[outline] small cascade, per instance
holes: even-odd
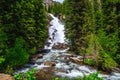
[[[64,44],[65,42],[64,28],[64,25],[60,23],[59,19],[58,18],[53,16],[53,14],[49,14],[52,18],[51,22],[50,20],[49,33],[49,37],[47,41],[47,43],[44,48],[44,49],[48,50],[52,49],[53,46],[61,44]]]

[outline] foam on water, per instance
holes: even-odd
[[[49,26],[49,31],[48,29],[49,33],[49,37],[48,41],[51,40],[51,43],[49,47],[46,47],[46,45],[45,45],[45,49],[52,49],[53,44],[54,45],[57,45],[59,43],[65,43],[65,39],[64,30],[64,25],[60,23],[59,19],[58,18],[53,16],[53,14],[48,14],[52,17],[52,21],[51,19],[50,24],[52,26]]]
[[[63,77],[73,78],[76,77],[80,77],[78,76],[83,77],[85,75],[81,72],[77,70],[71,70],[73,71],[68,71],[68,73],[58,72],[55,74]]]
[[[86,66],[80,66],[79,68],[80,70],[85,72],[88,73],[96,73],[97,71],[93,69],[91,70]]]

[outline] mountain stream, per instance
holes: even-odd
[[[36,68],[40,71],[39,72],[43,70],[45,72],[46,70],[47,72],[44,74],[46,75],[50,74],[55,76],[56,77],[66,77],[72,79],[70,78],[80,77],[78,76],[83,77],[85,73],[87,75],[88,75],[92,73],[96,73],[97,71],[97,70],[91,67],[89,67],[85,65],[77,64],[75,61],[76,59],[79,63],[81,59],[82,61],[82,56],[72,54],[68,53],[68,48],[61,50],[53,49],[51,48],[55,45],[56,45],[60,44],[58,43],[67,44],[64,33],[64,24],[62,24],[58,18],[51,14],[49,14],[52,18],[51,22],[50,20],[49,33],[49,37],[48,39],[49,45],[45,45],[45,49],[47,49],[50,51],[47,53],[42,53],[44,54],[40,53],[42,54],[42,58],[38,58],[38,59],[33,62],[35,63],[29,63],[25,65],[22,69],[16,71],[15,73],[22,73],[30,70],[31,69]],[[110,74],[98,74],[99,77],[103,77],[106,80],[120,80],[120,73],[113,72]],[[49,70],[48,71],[47,70],[47,68],[51,68],[49,67],[53,68]],[[48,80],[53,80],[51,79],[45,79]],[[80,60],[77,60],[78,58]],[[41,78],[40,80],[42,80]]]

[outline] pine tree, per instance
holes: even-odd
[[[88,16],[87,11],[87,4],[85,2],[87,1],[83,0],[79,0],[81,1],[75,0],[76,1],[70,0],[70,1],[68,0],[68,3],[67,8],[69,8],[65,11],[67,11],[66,14],[66,33],[68,34],[66,34],[69,40],[71,45],[70,44],[71,50],[72,50],[76,52],[77,53],[84,53],[87,46],[87,42],[85,38],[86,36],[86,32],[89,30],[88,25],[90,25],[86,23],[88,23],[87,21],[88,17],[87,19]]]
[[[43,5],[43,1],[41,0],[34,0],[28,1],[30,0],[23,1],[25,0],[17,1],[17,0],[13,2],[11,1],[9,1],[9,5],[6,1],[1,2],[1,7],[3,11],[1,15],[2,15],[2,23],[3,21],[2,26],[4,28],[3,30],[7,33],[8,37],[8,43],[10,47],[14,46],[15,38],[17,38],[19,36],[23,36],[23,38],[24,38],[26,42],[26,46],[28,46],[28,48],[36,48],[36,49],[40,47],[41,48],[43,47],[45,40],[47,37],[47,29],[46,22],[45,9]],[[7,6],[6,7],[6,8],[3,7]]]
[[[118,64],[120,59],[119,54],[118,54],[120,50],[119,49],[119,40],[120,42],[119,36],[120,32],[119,31],[119,12],[118,7],[119,1],[115,0],[116,1],[108,0],[86,0],[82,1],[76,0],[65,0],[66,4],[67,4],[66,6],[67,8],[65,9],[66,17],[66,32],[67,38],[68,38],[71,45],[70,46],[71,51],[76,52],[74,53],[85,54],[83,55],[85,58],[86,53],[90,54],[95,57],[95,61],[97,66],[102,69],[106,70],[110,70],[113,68],[117,67]],[[110,64],[113,63],[115,64]]]
[[[3,46],[8,46],[6,47],[2,47],[0,50],[1,51],[0,54],[3,54],[4,58],[5,56],[5,61],[1,64],[6,64],[1,66],[0,67],[1,69],[2,67],[5,68],[1,70],[5,71],[3,70],[11,70],[7,72],[12,72],[12,70],[19,66],[23,65],[24,64],[28,61],[29,58],[28,57],[29,55],[27,54],[35,54],[37,50],[43,48],[45,41],[47,37],[47,31],[46,18],[45,9],[43,4],[43,0],[3,0],[1,1],[0,2],[0,11],[3,11],[0,14],[0,30],[4,30],[3,31],[6,35],[7,36],[7,40],[4,41],[0,44],[7,44]],[[19,59],[21,58],[15,59],[20,56],[23,56],[23,58]],[[23,41],[23,43],[19,43],[19,40],[22,41]],[[20,38],[18,37],[22,37],[22,39],[18,39]],[[20,46],[16,46],[19,45],[22,44],[24,44]],[[23,63],[20,62],[23,60]],[[9,62],[10,60],[11,58],[11,62]],[[3,52],[4,50],[4,54]]]

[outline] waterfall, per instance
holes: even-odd
[[[49,14],[52,18],[51,22],[50,20],[49,33],[49,39],[48,37],[47,43],[44,48],[45,49],[52,49],[53,45],[57,45],[59,43],[65,43],[65,39],[64,30],[64,26],[57,17],[56,18],[53,14]]]

